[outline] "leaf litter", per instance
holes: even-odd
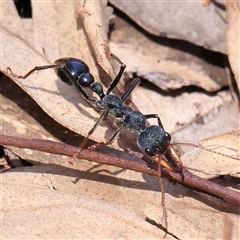
[[[73,226],[79,227],[79,215],[84,218],[83,224],[88,220],[94,228],[96,223],[92,221],[92,216],[101,223],[105,222],[103,213],[97,216],[99,209],[104,209],[107,201],[108,205],[106,213],[109,214],[109,208],[117,206],[117,219],[122,219],[121,223],[124,230],[118,225],[112,223],[117,220],[110,221],[114,229],[105,231],[106,226],[100,225],[98,230],[109,234],[104,237],[142,237],[144,231],[153,236],[161,237],[161,230],[143,222],[144,218],[151,219],[157,223],[161,223],[161,196],[157,179],[130,171],[122,171],[114,167],[104,166],[82,161],[73,166],[69,165],[67,158],[38,152],[15,149],[20,157],[33,160],[43,165],[13,170],[5,173],[2,183],[9,195],[5,194],[7,202],[10,196],[20,196],[21,192],[25,192],[25,196],[31,196],[30,203],[24,198],[21,203],[28,209],[19,213],[19,206],[11,203],[12,213],[4,215],[5,233],[11,233],[11,227],[14,220],[16,225],[20,219],[29,219],[24,227],[29,228],[28,221],[31,225],[33,236],[39,228],[38,234],[44,235],[44,226],[39,229],[43,222],[28,210],[31,201],[37,202],[45,195],[51,194],[47,201],[35,206],[41,211],[44,205],[47,211],[40,214],[45,219],[57,219],[62,223],[61,214],[49,204],[49,199],[58,199],[58,191],[65,200],[65,203],[59,203],[65,216],[73,216],[67,221],[71,228],[64,228],[61,232],[63,238],[70,237],[75,231],[77,236],[82,233],[72,230]],[[11,19],[15,19],[16,24],[3,29],[3,43],[5,47],[2,53],[4,57],[3,70],[10,66],[15,73],[22,74],[30,70],[31,66],[46,65],[63,56],[75,56],[84,60],[89,66],[97,81],[102,78],[103,71],[100,72],[87,47],[89,43],[83,30],[72,29],[71,46],[68,46],[69,40],[64,45],[64,38],[60,37],[51,50],[49,42],[57,38],[53,34],[45,37],[49,40],[36,44],[40,48],[31,47],[24,38],[29,39],[29,32],[23,32],[22,21],[14,11],[12,2],[4,3],[4,7],[8,6],[8,13],[11,12]],[[72,91],[68,86],[62,85],[52,70],[37,73],[29,79],[16,81],[48,114],[63,125],[84,136],[94,123],[99,115],[86,104],[78,94]],[[181,186],[173,186],[164,180],[169,225],[168,229],[170,233],[183,239],[190,238],[221,238],[224,216],[228,215],[236,224],[238,216],[231,213],[227,214],[212,208],[202,202],[197,194]],[[227,92],[221,95],[207,97],[203,94],[196,93],[195,109],[190,102],[195,98],[182,93],[173,100],[170,96],[162,96],[149,86],[137,88],[132,97],[134,103],[145,113],[159,113],[165,126],[171,133],[179,130],[182,126],[194,121],[196,117],[203,116],[212,109],[216,109],[227,102],[232,103]],[[24,112],[14,104],[7,101],[2,110],[4,134],[33,137],[44,139],[56,139],[53,135],[43,129],[41,125]],[[126,235],[125,227],[127,215],[134,220],[133,214],[138,214],[135,222],[140,230],[132,235]],[[101,141],[104,134],[107,139],[113,130],[105,131],[110,127],[102,125],[98,129],[92,140]],[[90,203],[90,216],[82,212],[75,215],[73,211],[78,212],[81,201]],[[64,8],[69,7],[67,24],[71,25],[76,18],[71,7],[67,4]],[[64,16],[59,12],[50,12],[51,22]],[[77,198],[76,210],[66,207],[66,203],[71,204],[73,197]],[[60,223],[48,228],[50,234],[45,237],[52,237]],[[128,69],[128,61],[114,51],[113,43],[110,50],[126,63]],[[43,13],[37,11],[37,5],[32,4],[33,11],[41,17]],[[37,34],[39,22],[35,20],[33,34]],[[234,224],[233,236],[238,236],[238,225]],[[213,167],[214,175],[219,170],[210,164],[207,172]],[[104,236],[96,232],[86,236]],[[19,232],[15,231],[10,237],[18,236]],[[198,164],[198,166],[207,167],[205,162]],[[206,222],[215,223],[206,227]],[[54,9],[61,9],[64,13],[62,5]],[[212,155],[201,160],[212,159]],[[49,217],[49,209],[53,209],[51,216]],[[33,191],[38,191],[35,199]],[[179,106],[185,106],[189,104],[184,110]],[[19,189],[19,179],[21,179],[21,188]],[[44,11],[53,9],[48,6]],[[71,35],[62,33],[62,37]],[[41,113],[41,118],[45,118],[45,114]],[[232,124],[232,129],[236,129],[236,125]],[[46,32],[43,25],[41,32]],[[118,140],[113,147],[118,147]],[[55,52],[62,47],[63,51]],[[33,37],[38,42],[40,38]],[[181,100],[182,95],[187,99]],[[192,115],[188,115],[187,108]],[[8,20],[6,15],[3,20]],[[17,217],[13,217],[18,211]],[[116,228],[120,229],[116,234]],[[57,29],[68,29],[63,27]],[[227,171],[231,172],[233,167]]]

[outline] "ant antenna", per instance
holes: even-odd
[[[199,148],[205,151],[219,155],[230,158],[237,160],[240,160],[240,158],[238,157],[233,156],[226,154],[210,149],[204,147],[200,144],[198,143],[199,144],[189,143],[180,142],[178,143],[171,143],[170,146],[183,145],[195,147]]]

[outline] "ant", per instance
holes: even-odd
[[[172,137],[164,129],[158,114],[147,114],[145,115],[124,104],[125,101],[140,82],[140,78],[135,78],[133,82],[127,90],[120,97],[110,94],[118,84],[125,69],[126,65],[121,62],[115,55],[111,54],[111,57],[117,61],[120,65],[120,69],[114,80],[112,81],[105,94],[103,90],[103,85],[99,82],[95,82],[93,75],[90,72],[88,65],[84,62],[76,58],[61,58],[55,61],[54,65],[41,66],[37,66],[23,76],[14,74],[9,66],[7,69],[13,77],[25,79],[30,76],[33,72],[46,69],[53,68],[60,80],[67,84],[75,87],[75,88],[89,104],[102,113],[101,115],[89,132],[79,147],[80,152],[85,146],[89,138],[101,121],[114,117],[116,121],[117,129],[110,139],[106,142],[100,142],[88,148],[89,151],[92,151],[98,147],[104,145],[109,145],[114,142],[122,130],[125,129],[138,132],[137,145],[146,156],[157,163],[158,179],[162,195],[163,220],[164,218],[166,229],[167,227],[167,215],[165,205],[165,198],[164,189],[161,176],[161,167],[163,167],[174,173],[179,173],[184,180],[184,176],[182,172],[184,167],[180,159],[172,146],[180,144],[188,145],[198,147],[211,152],[230,157],[224,154],[219,153],[212,150],[206,149],[200,145],[189,143],[170,143]],[[147,120],[154,117],[157,121],[158,125],[147,126]],[[91,98],[84,89],[89,89],[93,92],[96,93],[99,99]]]
[[[54,65],[37,66],[23,76],[14,74],[10,67],[7,68],[14,77],[25,79],[30,76],[33,72],[47,69],[54,68],[56,75],[66,84],[74,86],[76,89],[84,98],[88,102],[98,111],[102,112],[98,120],[90,130],[84,140],[80,145],[80,149],[83,149],[89,138],[101,121],[114,117],[117,119],[116,124],[118,128],[111,138],[106,142],[100,142],[88,148],[89,151],[92,151],[98,147],[104,145],[109,145],[114,142],[122,130],[125,129],[139,132],[139,136],[137,138],[137,144],[143,153],[148,157],[156,161],[161,158],[161,164],[164,167],[173,172],[181,172],[183,167],[182,163],[174,150],[170,146],[171,136],[164,129],[158,114],[151,114],[143,115],[140,111],[135,111],[130,107],[124,105],[124,102],[129,96],[134,89],[140,82],[140,78],[135,78],[131,86],[120,97],[110,94],[119,82],[126,66],[120,59],[113,54],[111,54],[111,58],[115,59],[120,65],[120,70],[108,88],[105,95],[103,91],[103,85],[99,82],[95,82],[93,75],[90,72],[88,65],[84,62],[76,58],[61,58],[55,61]],[[90,97],[84,90],[86,87],[98,95],[99,100]],[[156,118],[159,125],[154,125],[147,127],[146,120],[152,118]],[[165,155],[165,160],[161,157]]]
[[[88,103],[101,113],[99,118],[89,132],[79,147],[80,152],[85,146],[89,138],[101,121],[114,117],[118,128],[108,141],[104,142],[100,142],[88,148],[89,151],[92,151],[98,147],[104,145],[109,145],[114,142],[122,130],[125,129],[138,132],[137,145],[146,156],[157,163],[158,178],[162,195],[163,218],[165,219],[165,225],[167,226],[164,191],[161,175],[161,166],[172,172],[181,174],[182,178],[185,178],[182,173],[183,165],[180,159],[172,146],[180,144],[180,143],[170,143],[171,137],[169,133],[165,131],[158,114],[147,114],[145,115],[124,104],[125,101],[140,82],[140,78],[135,78],[133,82],[127,90],[119,97],[111,93],[118,84],[125,69],[126,65],[114,55],[110,56],[120,64],[120,69],[114,80],[113,79],[105,94],[103,90],[103,85],[99,82],[95,82],[93,75],[90,72],[88,65],[84,62],[76,58],[61,58],[55,61],[54,65],[41,66],[37,66],[23,76],[14,74],[10,68],[7,68],[14,77],[25,79],[30,76],[33,72],[47,69],[54,68],[56,75],[65,83],[74,87]],[[156,125],[147,126],[147,119],[151,118],[156,118],[158,124]],[[96,94],[98,98],[92,98],[86,93],[85,89],[89,89]],[[201,145],[197,145],[189,143],[181,143],[182,144],[194,146],[204,149]],[[207,151],[216,152],[211,150],[206,149]]]

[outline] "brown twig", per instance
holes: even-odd
[[[126,169],[132,170],[154,176],[158,176],[157,170],[149,168],[146,164],[133,161],[116,157],[109,156],[98,152],[91,152],[87,150],[79,151],[79,148],[67,144],[46,140],[31,139],[19,138],[21,137],[8,136],[0,134],[0,145],[11,146],[36,150],[54,154],[63,155],[71,157],[76,156],[76,152],[79,152],[77,158],[85,159],[91,161],[114,166]],[[200,192],[206,193],[212,196],[218,197],[222,202],[222,206],[226,206],[230,205],[235,206],[240,206],[240,193],[234,191],[215,183],[192,174],[185,167],[181,173],[173,173],[168,170],[164,168],[161,168],[161,176],[169,180],[194,189]]]

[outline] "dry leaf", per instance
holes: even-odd
[[[196,143],[203,139],[210,138],[208,137],[219,135],[217,134],[223,133],[234,130],[239,128],[239,122],[236,120],[239,119],[239,107],[237,103],[229,102],[225,101],[220,107],[214,108],[205,114],[201,114],[195,119],[186,126],[180,129],[172,135],[172,142],[187,142]]]
[[[240,144],[239,140],[240,134],[240,130],[236,130],[231,132],[218,135],[211,138],[200,141],[199,144],[205,148],[214,151],[227,155],[224,156],[209,152],[201,150],[197,148],[183,156],[182,159],[184,163],[191,171],[193,173],[199,176],[207,179],[217,177],[224,175],[228,175],[233,176],[239,178],[240,176],[239,170],[240,164]]]
[[[55,237],[70,238],[88,237],[92,238],[101,236],[114,237],[117,229],[117,236],[131,237],[130,233],[126,235],[126,225],[135,224],[134,239],[146,235],[158,238],[163,236],[163,231],[155,226],[154,222],[161,224],[162,211],[161,204],[161,195],[157,178],[126,170],[122,170],[115,167],[97,164],[81,160],[74,162],[74,166],[68,163],[71,158],[25,149],[21,150],[13,148],[21,157],[42,165],[13,169],[2,176],[2,187],[4,195],[3,204],[4,216],[3,229],[6,237],[13,238],[17,236],[33,238],[38,234],[43,238],[51,238]],[[179,185],[173,185],[164,180],[165,193],[168,221],[168,231],[179,238],[186,239],[192,238],[197,239],[211,239],[222,238],[222,227],[226,213],[217,210],[205,204],[197,194]],[[3,109],[3,129],[8,133],[14,131],[16,135],[32,136],[43,139],[55,138],[46,131],[33,119],[12,102],[2,97]],[[238,235],[239,225],[233,225],[234,236]],[[21,101],[30,106],[29,102],[25,97],[20,96]],[[236,222],[238,216],[231,214],[226,215]],[[31,231],[21,231],[22,227],[32,229]],[[68,223],[69,229],[65,223],[63,230],[61,226],[64,221]],[[83,228],[79,228],[79,224],[84,227],[87,222],[90,226]],[[206,229],[206,223],[212,221],[215,225],[210,224]],[[109,225],[110,221],[111,228],[105,226],[104,222]],[[92,227],[96,228],[94,232],[89,231]],[[14,87],[8,86],[8,92]],[[212,154],[206,158],[211,160]],[[98,218],[98,223],[92,220]],[[50,123],[52,129],[54,123]],[[34,111],[38,112],[36,106]],[[13,198],[13,202],[8,200]],[[21,182],[19,187],[19,178]]]
[[[113,167],[109,167],[96,165],[91,167],[82,162],[77,166],[78,170],[70,169],[59,166],[39,166],[14,170],[14,169],[3,175],[2,181],[4,218],[3,231],[6,237],[13,238],[17,235],[23,237],[34,238],[37,234],[42,237],[81,238],[85,237],[94,238],[101,236],[105,238],[117,236],[133,237],[140,238],[146,234],[152,238],[164,236],[162,230],[156,227],[154,222],[160,223],[162,214],[161,205],[161,195],[158,191],[159,186],[156,178],[129,171],[120,171]],[[170,184],[165,182],[166,200],[169,233],[181,239],[219,239],[222,235],[222,227],[226,215],[236,223],[239,216],[230,213],[226,214],[208,206],[200,201],[198,195],[183,187]],[[239,224],[233,224],[233,239],[237,238],[239,230]],[[133,226],[135,231],[126,231],[126,225],[130,230]],[[21,231],[23,226],[31,231]],[[62,223],[67,221],[67,225]],[[90,230],[95,227],[95,231]],[[214,223],[205,225],[209,222]]]
[[[228,23],[226,37],[227,35],[227,45],[228,55],[229,61],[237,83],[239,91],[240,91],[240,77],[239,79],[240,73],[239,69],[240,57],[240,51],[239,44],[240,30],[239,26],[240,16],[240,1],[236,0],[237,1],[230,1],[226,0],[227,19]]]
[[[143,217],[135,212],[132,208],[122,205],[110,204],[103,201],[89,198],[76,194],[53,190],[54,183],[51,182],[51,176],[39,173],[33,173],[9,172],[2,177],[1,187],[3,196],[2,206],[4,211],[3,215],[2,234],[2,238],[38,238],[47,239],[52,238],[71,239],[76,238],[87,239],[100,238],[104,239],[111,238],[148,238],[157,239],[164,236],[164,232],[162,232],[158,229],[145,221]],[[19,178],[23,180],[19,184]],[[173,239],[170,235],[167,239]],[[40,169],[35,167],[37,172]],[[28,175],[32,175],[31,179]],[[29,179],[31,182],[26,181]]]
[[[86,61],[97,81],[99,76],[97,67],[90,50],[87,37],[82,26],[76,26],[81,23],[76,19],[74,12],[74,3],[67,4],[58,2],[51,3],[50,1],[43,3],[34,2],[32,6],[34,26],[34,47],[28,41],[26,32],[21,24],[21,20],[18,15],[12,2],[7,2],[3,3],[2,31],[3,35],[2,39],[4,47],[1,54],[4,56],[2,67],[2,71],[11,66],[13,72],[17,74],[23,75],[36,65],[48,65],[58,58],[65,56],[77,57]],[[52,69],[32,74],[29,78],[20,80],[14,79],[18,85],[24,89],[49,115],[66,127],[85,136],[99,116],[99,114],[93,108],[89,106],[83,98],[71,87],[67,86],[58,79]],[[92,137],[95,141],[101,141],[103,137],[103,132],[107,132],[107,125],[99,126]],[[7,26],[10,21],[16,22],[16,24]],[[106,138],[110,138],[112,133],[107,133]],[[65,13],[69,16],[63,18]],[[46,23],[42,17],[46,17]],[[101,71],[101,76],[107,76],[102,73]],[[21,28],[21,32],[19,34],[19,28]],[[52,30],[52,34],[47,33]]]
[[[162,238],[164,233],[155,223],[162,224],[161,196],[157,179],[152,177],[133,172],[83,161],[77,161],[71,166],[67,157],[43,153],[25,149],[21,150],[13,148],[22,158],[32,160],[37,166],[13,169],[2,175],[3,205],[3,232],[5,238],[35,238],[40,236],[44,238],[123,238]],[[47,1],[45,7],[38,10],[40,3],[33,2],[33,31],[29,30],[32,23],[19,18],[12,2],[3,2],[2,31],[2,39],[4,47],[2,53],[4,71],[9,65],[16,74],[23,74],[36,65],[45,65],[64,55],[78,57],[87,62],[97,81],[100,79],[98,70],[89,50],[89,45],[100,47],[102,55],[104,51],[103,39],[98,42],[92,43],[96,29],[87,31],[92,34],[92,39],[90,44],[81,25],[76,27],[75,23],[80,23],[76,19],[79,5]],[[190,190],[178,185],[173,185],[164,180],[166,205],[168,218],[168,230],[172,235],[182,239],[221,239],[224,220],[226,215],[236,223],[238,219],[238,215],[222,212],[204,203],[199,195]],[[92,127],[99,115],[77,93],[57,79],[53,71],[47,70],[32,75],[30,79],[15,81],[29,93],[48,114],[69,128],[84,135]],[[235,109],[227,91],[211,96],[197,92],[176,94],[175,98],[166,94],[160,95],[155,89],[138,87],[133,95],[133,100],[144,114],[158,113],[161,117],[163,123],[168,131],[173,132],[199,118],[204,118],[206,114],[229,103],[233,112],[226,111],[224,116],[233,116],[239,111]],[[50,127],[46,130],[42,121],[38,122],[25,113],[14,103],[8,100],[19,95],[19,89],[12,86],[8,87],[1,79],[3,91],[8,91],[8,99],[2,97],[2,116],[3,133],[12,135],[56,140],[55,136],[62,135],[65,142],[70,141],[71,132],[57,134],[55,122],[50,122]],[[109,137],[113,132],[108,125],[104,124],[98,128],[93,138],[98,141]],[[50,120],[35,107],[28,112],[38,119]],[[239,239],[239,224],[233,224],[233,238]],[[134,144],[136,141],[132,132],[126,131],[128,140]],[[238,123],[232,121],[225,127],[234,129]],[[30,101],[21,96],[19,101],[30,106]],[[97,16],[88,9],[90,15],[84,18]],[[224,128],[218,129],[219,125],[215,124],[216,131],[224,131]],[[101,23],[99,29],[104,29],[107,23]],[[208,123],[215,122],[215,116]],[[199,131],[206,125],[202,124],[204,126],[199,125]],[[46,24],[44,17],[51,22]],[[79,139],[75,137],[75,145]],[[50,34],[51,28],[55,34]],[[212,159],[211,155],[205,159]],[[98,36],[103,36],[101,31]],[[169,234],[167,238],[173,238]],[[138,56],[136,52],[131,53]],[[207,133],[203,131],[202,136]],[[112,149],[110,153],[115,154]]]
[[[161,89],[166,90],[175,90],[187,86],[196,86],[204,89],[210,92],[214,92],[227,85],[227,81],[225,69],[221,65],[221,56],[212,54],[208,51],[204,50],[200,47],[192,46],[186,43],[178,41],[170,41],[146,35],[123,20],[118,17],[112,21],[115,27],[111,34],[111,43],[110,41],[111,50],[126,64],[128,72],[148,80]],[[217,64],[213,64],[210,59],[216,59],[220,62]]]
[[[157,1],[147,2],[149,1],[118,1],[112,0],[109,2],[126,14],[130,18],[144,29],[154,35],[172,38],[185,40],[208,49],[221,52],[226,54],[226,43],[225,32],[226,28],[225,13],[221,8],[225,7],[220,4],[212,4],[207,7],[203,7],[200,1],[175,1],[171,2]]]
[[[90,41],[92,46],[95,51],[97,61],[113,80],[114,79],[115,75],[113,71],[108,58],[110,53],[108,45],[108,40],[107,36],[109,25],[109,20],[112,15],[112,8],[106,6],[108,1],[85,1],[83,7],[82,5],[78,11],[80,15],[83,22],[84,28]]]

